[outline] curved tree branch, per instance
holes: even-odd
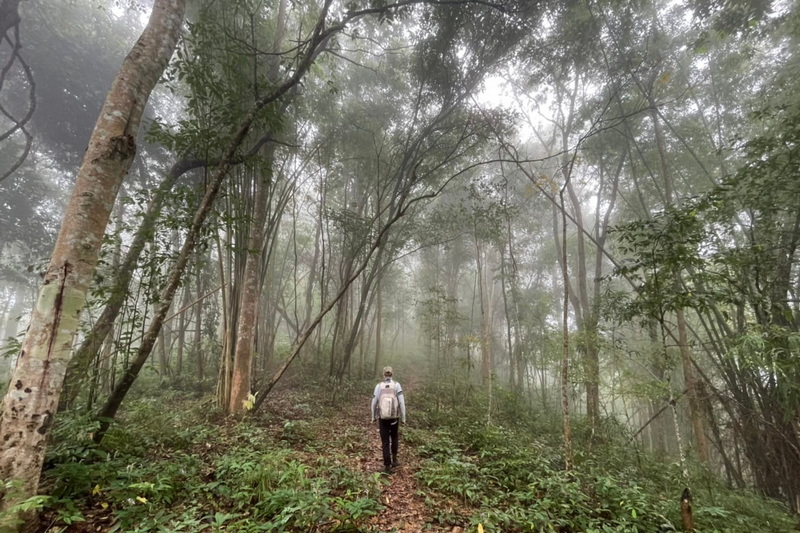
[[[0,112],[8,118],[14,124],[11,128],[0,135],[0,143],[18,131],[22,132],[26,139],[23,151],[11,168],[0,176],[0,183],[19,169],[27,158],[32,146],[33,137],[25,127],[32,117],[36,109],[36,85],[32,71],[19,52],[21,48],[19,33],[18,15],[16,15],[17,23],[13,25],[14,31],[14,41],[7,34],[9,28],[5,30],[4,37],[13,50],[9,61],[0,72],[0,92],[4,85],[7,75],[14,63],[18,61],[24,72],[29,86],[29,107],[27,112],[21,120],[16,119],[0,104]],[[0,8],[0,28],[7,19],[7,15],[4,11],[8,2],[4,2]],[[20,0],[16,0],[17,5]]]

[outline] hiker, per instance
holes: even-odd
[[[387,365],[383,370],[383,380],[376,385],[371,403],[372,422],[378,420],[381,439],[384,467],[384,472],[388,474],[392,468],[399,466],[397,458],[398,452],[399,425],[401,421],[404,425],[406,421],[406,413],[403,392],[400,383],[393,380],[393,368]]]

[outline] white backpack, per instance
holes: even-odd
[[[378,414],[380,419],[399,419],[399,403],[397,395],[397,383],[392,380],[388,382],[382,382],[378,399]]]

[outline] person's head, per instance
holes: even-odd
[[[385,366],[383,369],[383,377],[386,378],[392,377],[393,373],[393,370],[391,366]]]

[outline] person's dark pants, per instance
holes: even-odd
[[[383,462],[386,467],[390,467],[392,464],[392,458],[397,458],[399,443],[398,444],[399,430],[399,420],[379,419],[379,428],[382,444]]]

